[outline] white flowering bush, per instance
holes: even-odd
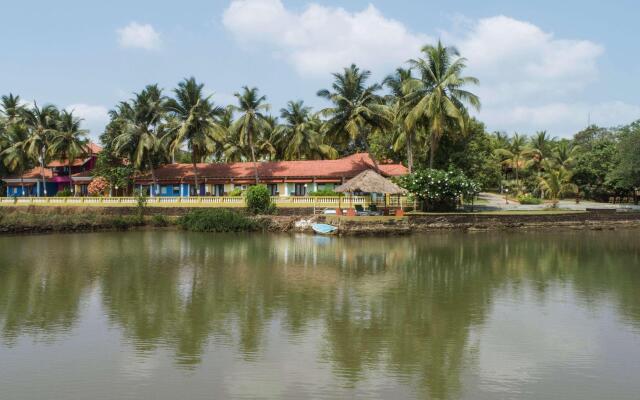
[[[424,169],[418,170],[411,174],[400,178],[398,183],[406,189],[421,202],[424,210],[441,211],[448,211],[455,210],[458,202],[464,198],[469,198],[479,193],[481,189],[478,183],[468,178],[461,171],[451,170]]]

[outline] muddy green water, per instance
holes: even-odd
[[[329,238],[309,236],[223,235],[152,231],[142,232],[0,237],[0,399],[382,399],[640,399],[640,231],[555,233],[435,234],[396,238]]]

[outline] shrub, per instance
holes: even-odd
[[[275,209],[275,205],[271,204],[271,198],[270,193],[268,189],[265,185],[256,185],[248,188],[245,194],[246,202],[249,211],[253,214],[270,214],[274,213]]]
[[[517,201],[521,204],[530,205],[537,205],[542,203],[542,200],[530,194],[523,194],[525,195],[520,195],[517,197]]]
[[[145,194],[141,190],[137,190],[135,194],[136,198],[137,210],[137,215],[138,219],[142,220],[143,219],[148,200]]]
[[[471,197],[480,192],[480,186],[476,182],[468,178],[460,171],[450,171],[431,169],[425,169],[423,170],[418,170],[411,174],[398,179],[399,184],[407,190],[423,203],[423,208],[432,211],[448,211],[456,209],[457,201],[464,197]]]
[[[88,192],[91,196],[99,196],[104,195],[107,191],[109,187],[109,183],[107,181],[104,177],[95,177],[90,183],[87,188]]]
[[[200,232],[229,232],[252,231],[258,229],[258,225],[253,221],[247,217],[233,211],[222,209],[204,209],[200,210],[192,210],[178,219],[178,223],[183,229]]]
[[[69,197],[72,195],[71,191],[69,187],[66,187],[62,190],[57,192],[55,196],[58,197]]]
[[[228,196],[234,197],[238,197],[243,195],[243,192],[241,188],[234,188],[230,193],[229,191]]]
[[[169,220],[163,215],[154,215],[151,219],[151,225],[157,227],[165,227],[169,225]]]
[[[143,225],[144,221],[137,216],[116,216],[109,221],[114,228],[120,230],[125,230],[135,226]]]

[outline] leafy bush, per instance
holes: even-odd
[[[169,225],[169,220],[163,215],[155,215],[151,218],[150,222],[152,226],[159,227],[165,227]]]
[[[271,202],[271,198],[270,193],[268,189],[265,185],[256,185],[248,188],[245,194],[246,203],[249,210],[252,214],[273,214],[275,210],[275,206]]]
[[[322,197],[331,197],[340,196],[340,197],[344,196],[344,193],[339,193],[334,191],[330,189],[323,189],[314,192],[310,192],[309,191],[308,196]]]
[[[517,201],[521,204],[532,205],[537,205],[542,203],[542,200],[530,194],[523,194],[525,195],[520,195],[517,197]]]
[[[458,200],[464,197],[471,197],[480,192],[480,185],[468,178],[460,171],[450,171],[431,169],[425,169],[423,170],[418,170],[411,174],[398,179],[399,184],[421,201],[424,209],[432,211],[446,211],[455,210]]]
[[[58,197],[68,197],[73,196],[69,187],[66,187],[62,190],[57,192],[55,196]]]
[[[234,197],[238,197],[243,195],[243,192],[241,188],[234,188],[230,193],[229,191],[228,196]]]
[[[89,184],[87,189],[89,194],[92,196],[100,196],[105,194],[109,188],[109,184],[107,180],[103,177],[95,177]]]
[[[113,228],[120,230],[126,230],[132,227],[144,225],[144,220],[140,218],[136,215],[128,216],[120,216],[110,217],[106,222],[111,224]]]
[[[200,232],[229,232],[252,231],[258,229],[258,224],[245,216],[233,211],[222,209],[202,209],[200,210],[192,210],[178,219],[178,223],[183,229]]]

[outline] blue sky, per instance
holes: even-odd
[[[491,130],[527,133],[545,129],[557,136],[569,136],[584,126],[590,116],[591,122],[607,126],[622,124],[640,118],[639,80],[640,56],[635,43],[640,31],[636,20],[640,6],[629,0],[619,0],[612,4],[598,1],[470,1],[425,2],[383,0],[338,2],[332,1],[243,0],[166,2],[162,1],[120,1],[98,2],[62,0],[50,1],[11,2],[2,6],[3,21],[0,25],[0,93],[17,92],[27,101],[48,102],[76,110],[96,137],[107,121],[106,110],[149,83],[158,83],[169,92],[183,77],[196,76],[222,105],[233,101],[233,93],[244,85],[257,86],[267,96],[275,114],[289,99],[301,99],[316,107],[323,107],[323,101],[315,96],[316,91],[331,84],[330,73],[354,62],[372,71],[375,79],[380,79],[409,58],[419,56],[419,46],[441,37],[446,44],[455,44],[468,59],[468,73],[481,79],[481,85],[472,89],[480,95],[484,106],[478,115]]]

